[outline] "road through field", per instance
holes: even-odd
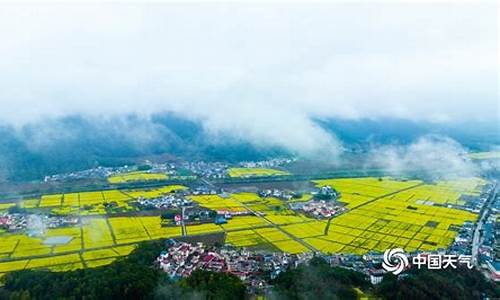
[[[348,210],[348,212],[352,212],[354,210],[382,199],[408,190],[413,189],[422,185],[424,185],[424,183],[420,183],[415,185],[398,190],[379,196],[376,197],[366,202],[360,204]],[[340,216],[338,215],[329,218],[327,225],[326,224],[324,235],[328,235],[328,233],[330,226],[331,222],[334,218]]]
[[[273,227],[275,228],[284,234],[308,249],[314,252],[319,252],[319,250],[309,244],[298,238],[292,235],[286,231],[282,229],[279,225],[274,223],[268,219],[260,213],[255,211],[247,205],[235,199],[233,199],[234,201],[238,203],[256,216],[260,217],[261,218]],[[207,180],[206,179],[202,179],[206,184],[210,186],[215,188],[215,185]]]
[[[271,225],[271,226],[275,228],[284,234],[308,249],[314,252],[318,252],[320,251],[302,240],[296,237],[284,230],[277,224],[274,223],[268,219],[261,213],[255,211],[247,205],[235,199],[233,199],[234,201],[238,203],[242,206],[244,207],[255,215],[261,218]]]
[[[489,206],[493,203],[496,198],[498,190],[498,183],[495,183],[494,189],[488,197],[488,199],[485,203],[482,210],[473,235],[472,248],[471,252],[472,256],[472,260],[473,264],[477,265],[478,263],[479,247],[481,243],[481,234],[485,220],[488,215],[489,210]]]

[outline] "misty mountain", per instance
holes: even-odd
[[[214,160],[232,162],[248,160],[260,160],[278,156],[299,154],[284,148],[253,141],[248,136],[216,135],[206,130],[201,121],[187,119],[171,113],[153,115],[148,118],[132,115],[121,117],[100,118],[77,116],[72,116],[27,124],[19,128],[5,125],[0,128],[0,178],[15,180],[26,180],[39,179],[46,175],[85,169],[97,166],[117,166],[134,163],[146,158],[161,156],[170,159],[203,160]],[[473,149],[485,149],[490,146],[481,141],[486,140],[493,144],[499,143],[498,133],[493,126],[473,127],[464,125],[444,126],[393,119],[377,120],[350,120],[331,119],[314,121],[327,132],[337,136],[346,149],[354,148],[364,150],[374,144],[382,145],[393,143],[406,144],[425,134],[434,133],[450,136],[466,147]]]
[[[455,140],[470,150],[483,150],[488,149],[492,145],[500,143],[500,130],[497,123],[460,122],[452,123],[443,123],[415,122],[407,120],[394,118],[386,118],[382,119],[369,119],[355,120],[338,119],[316,120],[322,127],[331,132],[336,134],[341,141],[349,145],[371,143],[384,145],[390,143],[407,144],[412,142],[421,136],[430,134],[446,136]]]
[[[85,169],[97,166],[120,166],[126,164],[132,164],[145,157],[166,154],[173,159],[238,161],[264,159],[271,156],[287,154],[283,149],[267,149],[254,146],[248,142],[228,139],[223,143],[215,143],[207,136],[199,123],[180,118],[170,114],[163,114],[146,120],[133,116],[100,120],[74,116],[43,122],[29,124],[17,129],[9,126],[0,127],[0,175],[11,180],[25,180],[40,179],[45,175]]]

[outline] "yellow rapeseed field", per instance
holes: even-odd
[[[275,169],[263,168],[230,168],[228,171],[229,176],[232,177],[248,177],[269,176],[275,176],[290,175],[290,173],[285,171]]]
[[[150,181],[165,180],[169,178],[166,174],[158,173],[149,173],[145,171],[135,171],[137,172],[132,172],[113,175],[109,177],[108,178],[108,182],[112,184],[117,184],[130,182],[141,181]]]

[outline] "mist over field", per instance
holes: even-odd
[[[276,155],[291,155],[340,162],[343,152],[361,149],[378,157],[371,164],[398,172],[409,166],[427,172],[428,168],[473,172],[466,162],[458,162],[463,152],[469,149],[484,150],[499,142],[498,65],[496,1],[481,1],[473,4],[340,4],[238,4],[226,5],[204,4],[169,5],[155,4],[63,4],[41,5],[5,4],[0,11],[0,164],[0,179],[9,177],[38,178],[43,175],[106,164],[112,165],[133,162],[135,158],[163,154],[190,159],[237,160],[262,159]]]
[[[465,176],[475,176],[479,174],[478,167],[466,157],[467,150],[454,140],[447,137],[429,135],[422,137],[410,144],[406,145],[384,145],[379,147],[375,147],[370,150],[368,162],[374,166],[384,169],[392,174],[403,175],[410,171],[420,174],[424,177],[437,179],[458,177]]]

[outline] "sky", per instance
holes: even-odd
[[[363,4],[332,3],[302,4],[235,3],[231,4],[115,3],[91,4],[0,4],[0,124],[19,126],[32,122],[76,114],[103,118],[133,113],[147,118],[154,113],[168,111],[201,122],[208,133],[237,135],[252,142],[296,148],[309,153],[326,148],[340,150],[341,142],[313,122],[316,118],[374,119],[393,118],[440,123],[458,122],[462,120],[496,122],[500,119],[498,84],[498,9],[496,1],[477,1],[462,3],[427,3],[374,2]]]

